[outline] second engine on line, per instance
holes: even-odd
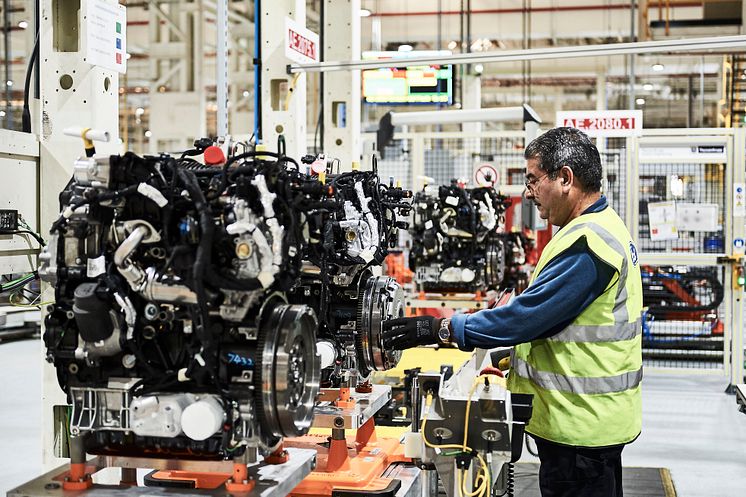
[[[381,336],[381,322],[404,316],[404,297],[402,288],[393,278],[381,275],[381,265],[388,252],[388,248],[396,243],[398,229],[406,229],[409,224],[405,221],[411,207],[407,200],[411,197],[411,191],[380,183],[375,160],[372,171],[354,171],[326,176],[325,186],[333,197],[337,210],[322,210],[308,218],[309,240],[306,260],[301,272],[300,284],[290,291],[289,297],[292,302],[305,302],[316,310],[320,322],[318,339],[322,358],[324,386],[339,386],[349,372],[364,379],[371,372],[389,369],[398,363],[401,352],[384,349]]]
[[[497,192],[492,187],[464,188],[454,180],[451,185],[438,187],[437,191],[427,187],[415,195],[413,203],[412,244],[409,257],[409,268],[415,272],[414,280],[421,290],[436,292],[470,292],[498,289],[508,278],[511,268],[524,262],[523,240],[520,235],[500,232],[504,226],[504,214],[511,201]]]
[[[249,152],[230,157],[222,167],[208,167],[186,157],[125,155],[78,160],[73,177],[60,195],[61,215],[54,224],[40,275],[55,286],[55,303],[49,306],[44,337],[48,360],[56,366],[59,383],[68,396],[70,436],[83,438],[87,453],[202,459],[238,457],[248,448],[269,454],[285,436],[302,435],[310,427],[321,374],[316,335],[332,343],[337,355],[330,369],[339,371],[342,364],[365,371],[388,367],[399,358],[387,356],[380,346],[380,320],[400,315],[401,290],[391,281],[373,276],[371,268],[383,259],[408,192],[380,185],[374,172],[354,172],[326,178],[304,174],[294,159],[267,152]]]

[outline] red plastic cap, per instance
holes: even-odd
[[[225,156],[221,148],[214,146],[210,146],[205,149],[204,158],[205,164],[210,165],[217,165],[224,164],[226,160]]]

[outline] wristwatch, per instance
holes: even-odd
[[[446,345],[451,343],[452,335],[450,327],[450,323],[451,319],[450,318],[446,318],[441,320],[440,326],[438,330],[438,340],[441,345]]]

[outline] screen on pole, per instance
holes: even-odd
[[[372,104],[451,104],[453,99],[453,70],[451,65],[427,64],[429,65],[415,65],[397,68],[383,68],[366,70],[362,71],[363,94],[364,102]],[[451,56],[451,51],[410,51],[406,52],[386,51],[373,51],[363,52],[363,60],[372,60],[401,59],[428,56]]]

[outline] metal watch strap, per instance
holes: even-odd
[[[438,339],[439,343],[443,345],[452,343],[452,332],[450,328],[451,318],[445,318],[441,320],[440,325],[438,331]]]

